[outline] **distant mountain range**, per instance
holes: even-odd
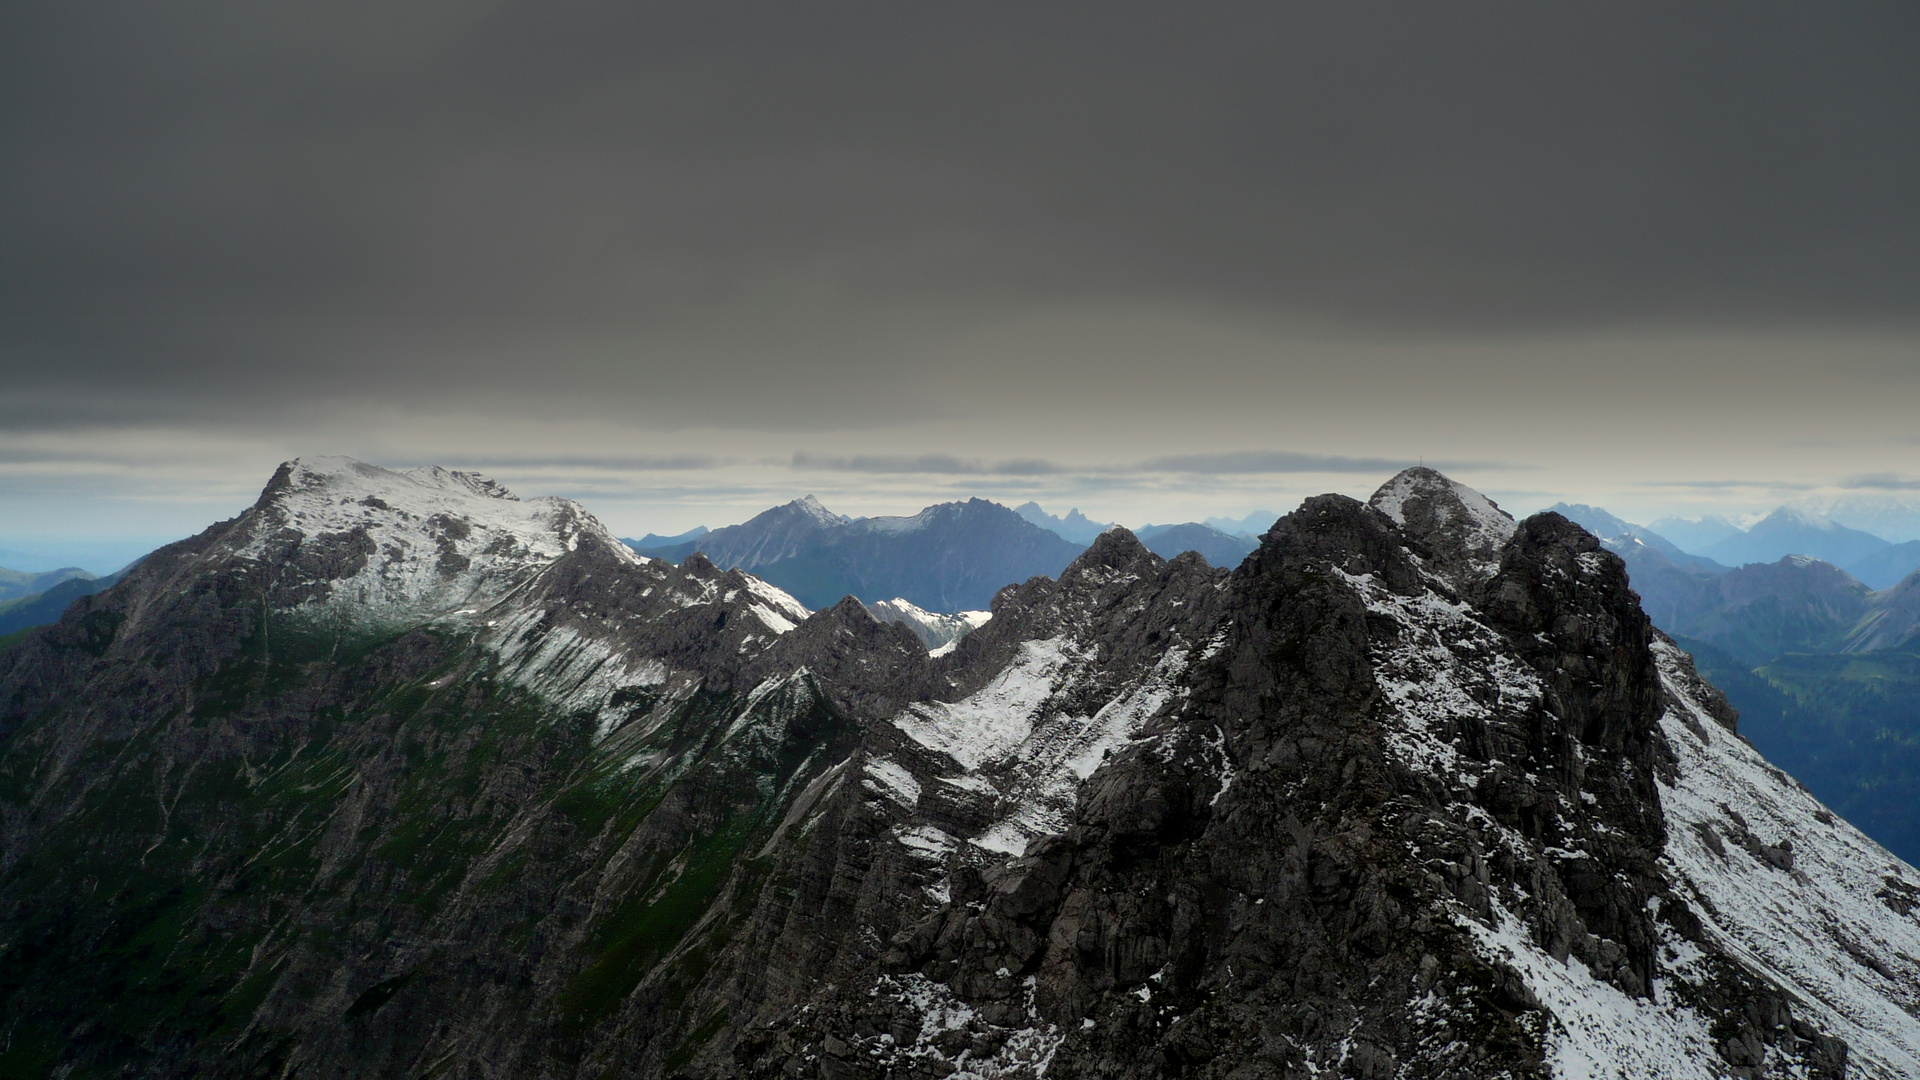
[[[1855,495],[1807,501],[1797,504],[1801,509],[1816,513],[1839,524],[1875,535],[1894,543],[1920,540],[1920,501],[1909,501],[1878,496]]]
[[[1810,556],[1843,568],[1891,546],[1887,541],[1871,534],[1848,528],[1813,514],[1782,506],[1743,532],[1720,539],[1699,552],[1725,565],[1732,566],[1775,561],[1788,555]]]
[[[78,567],[67,567],[45,572],[23,572],[0,567],[0,603],[41,593],[68,580],[79,580],[93,579],[95,575]]]
[[[1730,537],[1740,534],[1744,530],[1730,519],[1716,515],[1706,515],[1697,519],[1670,517],[1655,520],[1648,527],[1687,551],[1698,553]]]
[[[1832,562],[1804,553],[1785,554],[1769,562],[1746,562],[1733,569],[1707,557],[1688,554],[1651,529],[1629,523],[1594,506],[1559,504],[1551,509],[1589,529],[1626,562],[1632,582],[1650,616],[1667,632],[1710,643],[1752,667],[1788,652],[1840,653],[1920,646],[1920,587],[1916,587],[1913,569],[1878,589]],[[1783,507],[1739,537],[1757,537],[1747,550],[1767,552],[1773,546],[1807,546],[1806,540],[1824,540],[1829,553],[1848,554],[1862,547],[1858,533]],[[1875,557],[1904,548],[1868,537],[1879,544]],[[1724,540],[1713,547],[1725,551],[1731,546]],[[1883,565],[1896,569],[1898,562],[1883,559]]]
[[[947,615],[987,608],[997,590],[1037,575],[1053,576],[1112,525],[1087,518],[1077,508],[1057,517],[1031,501],[1013,509],[979,498],[931,506],[912,516],[855,518],[833,512],[811,495],[766,511],[741,524],[714,530],[699,528],[673,536],[653,534],[623,541],[640,554],[677,564],[696,551],[720,567],[745,569],[784,589],[810,607],[823,609],[849,594],[870,605],[897,599],[931,613]],[[1259,545],[1255,539],[1192,523],[1143,527],[1137,536],[1150,551],[1169,559],[1194,550],[1212,567],[1233,568]]]
[[[1198,552],[1212,566],[1230,569],[1236,566],[1258,547],[1258,540],[1242,535],[1232,535],[1207,525],[1198,523],[1185,523],[1177,525],[1146,526],[1136,532],[1136,536],[1151,551],[1169,560],[1186,551]]]
[[[1702,673],[1723,690],[1741,715],[1740,730],[1762,753],[1902,857],[1920,857],[1920,578],[1913,565],[1915,542],[1893,544],[1789,508],[1774,512],[1746,531],[1719,536],[1704,548],[1735,558],[1793,547],[1815,548],[1840,557],[1870,551],[1845,569],[1806,554],[1793,553],[1731,569],[1703,556],[1687,554],[1655,531],[1628,523],[1596,507],[1563,504],[1552,508],[1592,531],[1627,564],[1630,582],[1652,620],[1694,655]]]
[[[1072,542],[1087,546],[1101,533],[1113,525],[1109,522],[1098,522],[1086,517],[1078,508],[1071,509],[1064,517],[1053,515],[1043,510],[1037,502],[1029,501],[1013,509],[1023,519],[1052,532]]]
[[[1678,565],[1716,572],[1747,564],[1772,563],[1790,555],[1806,555],[1842,568],[1875,591],[1891,587],[1920,567],[1920,539],[1897,543],[1799,508],[1781,507],[1744,530],[1725,518],[1709,517],[1694,520],[1666,518],[1647,526],[1632,525],[1597,507],[1561,503],[1551,508],[1605,537],[1639,536]]]
[[[1145,525],[1133,530],[1135,536],[1153,552],[1169,559],[1187,551],[1197,552],[1214,567],[1232,568],[1259,546],[1256,536],[1244,527],[1247,522],[1236,519],[1210,518],[1204,523],[1190,522],[1178,524]],[[1030,501],[1014,509],[1022,518],[1075,543],[1089,544],[1101,533],[1115,526],[1087,518],[1076,507],[1063,517],[1048,514],[1037,503]],[[1264,530],[1277,516],[1258,511],[1247,520],[1260,522],[1259,529]]]
[[[984,499],[938,504],[911,516],[854,519],[831,511],[811,495],[765,511],[746,522],[690,537],[652,538],[675,542],[665,547],[648,547],[644,541],[627,541],[639,553],[676,562],[696,551],[722,569],[743,569],[789,592],[809,608],[827,608],[849,594],[868,604],[899,599],[928,611],[948,614],[988,608],[999,589],[1035,576],[1056,576],[1085,548],[1022,518],[1016,511]]]
[[[1848,572],[1871,588],[1882,589],[1892,587],[1920,568],[1920,540],[1890,545],[1844,566]]]
[[[97,576],[85,570],[70,568],[39,574],[26,574],[0,568],[0,581],[11,585],[24,579],[29,587],[40,586],[36,591],[14,594],[0,602],[0,643],[30,628],[55,622],[75,600],[105,591],[125,576],[131,566],[109,575]]]
[[[1267,510],[1258,510],[1241,518],[1209,517],[1202,523],[1230,535],[1244,535],[1257,538],[1269,530],[1282,514]]]

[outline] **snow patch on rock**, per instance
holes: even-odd
[[[1539,701],[1544,691],[1537,672],[1510,652],[1501,635],[1476,617],[1470,605],[1443,597],[1429,589],[1412,596],[1400,596],[1377,583],[1371,574],[1353,575],[1333,570],[1360,594],[1369,611],[1388,617],[1398,629],[1392,642],[1373,641],[1370,649],[1375,678],[1387,703],[1388,743],[1406,762],[1434,776],[1453,777],[1463,765],[1453,744],[1455,723],[1459,718],[1485,719],[1524,712]]]
[[[526,608],[506,614],[481,639],[497,654],[507,679],[542,696],[565,712],[598,711],[621,689],[662,686],[668,679],[667,665],[656,658],[632,655],[604,637],[589,636],[573,625],[546,627],[544,612],[537,608]]]
[[[1027,978],[1028,1025],[1016,1029],[985,1023],[973,1008],[946,986],[917,973],[880,976],[868,995],[902,1006],[921,1021],[912,1043],[896,1042],[890,1033],[859,1041],[867,1059],[884,1066],[906,1066],[915,1073],[938,1066],[932,1075],[945,1075],[951,1080],[1034,1080],[1045,1075],[1066,1035],[1057,1025],[1041,1022],[1033,1005],[1033,978]],[[952,1040],[941,1037],[956,1032],[984,1035],[995,1049],[987,1054],[975,1053],[964,1039],[959,1043],[969,1048],[949,1052],[940,1048]]]
[[[1078,656],[1074,647],[1064,636],[1021,643],[1019,655],[986,687],[958,703],[935,702],[912,704],[892,722],[921,745],[946,754],[969,771],[1004,755],[1028,738],[1047,700],[1054,695]]]
[[[867,759],[863,768],[863,786],[869,791],[883,796],[911,811],[918,803],[921,791],[920,783],[908,770],[890,757],[881,756]]]
[[[1402,471],[1380,487],[1369,500],[1369,505],[1409,531],[1422,536],[1462,561],[1466,574],[1485,578],[1497,571],[1500,550],[1518,529],[1515,521],[1484,495],[1429,468],[1417,467]]]
[[[1456,918],[1488,958],[1511,966],[1552,1019],[1547,1036],[1548,1056],[1555,1076],[1567,1080],[1598,1080],[1602,1078],[1661,1078],[1665,1080],[1714,1080],[1725,1075],[1705,1020],[1692,1010],[1672,1004],[1665,994],[1657,1001],[1631,997],[1604,980],[1596,979],[1579,959],[1570,957],[1563,963],[1535,945],[1526,926],[1495,900],[1493,927],[1461,914]]]

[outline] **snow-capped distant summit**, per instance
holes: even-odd
[[[812,493],[787,504],[804,512],[824,524],[841,524],[851,520],[846,517],[832,512]]]
[[[590,543],[607,549],[618,559],[637,564],[639,559],[578,504],[562,498],[521,499],[496,481],[480,474],[429,466],[400,471],[341,457],[310,457],[285,462],[223,542],[228,556],[268,566],[290,565],[302,575],[297,594],[302,606],[338,606],[361,614],[422,615],[476,607],[496,600],[566,553]]]
[[[1743,532],[1741,526],[1725,516],[1717,515],[1707,515],[1693,519],[1669,516],[1654,520],[1648,527],[1671,541],[1690,554],[1703,555],[1714,545]]]
[[[1431,468],[1417,467],[1405,469],[1378,488],[1368,503],[1429,547],[1434,571],[1458,588],[1470,579],[1489,577],[1498,567],[1500,550],[1518,528],[1512,517],[1479,492]]]
[[[1838,566],[1854,563],[1890,546],[1889,542],[1874,535],[1849,528],[1805,510],[1783,506],[1770,513],[1744,532],[1730,536],[1709,547],[1702,553],[1728,566],[1773,562],[1788,555],[1808,555]]]
[[[1897,544],[1920,541],[1920,501],[1884,495],[1867,495],[1857,494],[1823,499],[1808,498],[1796,501],[1795,505],[1843,526],[1870,533]]]

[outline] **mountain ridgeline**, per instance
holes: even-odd
[[[1733,569],[1705,557],[1687,554],[1656,534],[1593,507],[1560,505],[1553,509],[1583,524],[1625,561],[1635,589],[1654,622],[1668,632],[1712,643],[1752,667],[1786,653],[1854,653],[1920,647],[1920,572],[1909,568],[1902,577],[1876,589],[1831,560],[1812,553],[1783,554],[1770,562],[1750,562]],[[1851,532],[1783,509],[1756,524],[1751,532],[1819,537]],[[1873,538],[1882,556],[1901,548]]]
[[[899,599],[924,610],[951,615],[985,609],[1002,586],[1037,576],[1056,576],[1109,526],[1089,521],[1076,510],[1063,519],[1047,515],[1031,502],[1016,510],[979,498],[930,506],[914,516],[853,518],[833,513],[811,495],[766,511],[739,525],[669,537],[651,536],[628,544],[643,555],[677,562],[697,551],[719,567],[744,569],[788,592],[810,607],[828,607],[848,595],[870,604]],[[1258,545],[1249,538],[1228,535],[1206,525],[1190,524],[1143,529],[1141,541],[1165,558],[1196,550],[1212,565],[1232,567]]]
[[[636,549],[648,555],[676,560],[696,551],[716,565],[745,570],[785,590],[810,607],[829,607],[846,595],[870,602],[902,598],[921,608],[946,614],[986,608],[997,590],[1008,582],[1058,574],[1084,548],[1021,518],[1015,511],[983,499],[934,505],[913,516],[854,519],[832,513],[811,496],[768,510],[741,524],[714,530],[669,547]]]
[[[0,988],[8,1075],[200,1077],[1390,1077],[1903,1077],[1920,1071],[1920,875],[1818,804],[1741,740],[1725,701],[1642,613],[1619,558],[1558,513],[1515,522],[1479,494],[1424,468],[1393,477],[1368,503],[1322,495],[1281,519],[1235,569],[1156,555],[1123,529],[1104,532],[1056,572],[998,590],[988,618],[934,656],[918,633],[841,596],[821,611],[698,550],[677,564],[636,555],[574,503],[516,497],[482,476],[318,459],[284,465],[248,512],[148,557],[119,582],[0,654]],[[732,554],[772,567],[794,557],[770,529]]]

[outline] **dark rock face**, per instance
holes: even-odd
[[[806,616],[739,570],[637,561],[559,510],[540,520],[571,538],[557,556],[503,567],[512,585],[473,607],[356,626],[338,605],[380,567],[379,530],[294,528],[298,473],[278,476],[254,512],[156,554],[119,585],[0,657],[0,993],[22,1061],[42,1073],[738,1077],[1549,1076],[1569,1046],[1634,1049],[1568,1028],[1568,986],[1649,1023],[1648,1046],[1685,1036],[1697,1074],[1841,1076],[1848,1054],[1813,1004],[1725,950],[1694,885],[1677,884],[1664,802],[1680,769],[1667,715],[1731,730],[1732,712],[1688,668],[1670,669],[1617,559],[1557,514],[1501,526],[1443,477],[1403,476],[1391,514],[1337,495],[1308,500],[1233,572],[1155,555],[1122,529],[1106,533],[1059,575],[1002,589],[989,622],[941,658],[852,600]],[[416,563],[462,588],[485,558],[490,518],[456,510],[422,522]],[[1818,851],[1730,808],[1711,829],[1722,856],[1790,876]],[[1898,919],[1909,891],[1874,866],[1875,909]],[[1892,980],[1912,962],[1862,944]]]

